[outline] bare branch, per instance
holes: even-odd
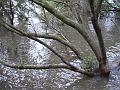
[[[106,64],[107,63],[106,59],[107,60],[106,52],[104,42],[102,35],[102,31],[98,22],[98,16],[99,12],[101,9],[101,5],[103,1],[104,0],[99,0],[98,3],[97,9],[95,10],[99,10],[97,11],[95,11],[94,7],[95,8],[94,4],[94,0],[89,0],[90,8],[91,6],[91,11],[93,15],[93,17],[91,19],[93,26],[97,36],[100,49],[100,53],[99,54],[101,55],[98,55],[102,58],[98,58],[100,62],[100,65],[102,63]]]
[[[71,43],[66,41],[66,40],[60,38],[59,36],[50,34],[41,34],[29,33],[29,35],[40,38],[51,39],[55,40],[63,44],[64,45],[69,47],[77,56],[81,61],[82,59],[79,52]]]
[[[59,68],[68,69],[73,71],[76,72],[89,76],[94,76],[94,74],[93,73],[82,70],[81,70],[75,66],[65,61],[63,57],[60,55],[54,50],[49,46],[40,40],[36,38],[26,34],[27,33],[25,33],[21,31],[20,30],[17,34],[21,35],[25,37],[27,37],[40,43],[46,47],[50,50],[61,59],[64,64],[67,64],[65,65],[47,65],[43,66],[29,65],[13,65],[6,63],[2,61],[0,61],[0,63],[8,67],[14,68],[17,69],[55,69]],[[13,32],[13,31],[17,31],[17,29],[11,25],[1,23],[2,25],[3,26],[9,30]]]
[[[100,50],[99,49],[95,42],[94,42],[88,34],[83,28],[82,30],[82,25],[78,23],[77,23],[74,21],[66,17],[51,6],[44,0],[33,0],[33,2],[37,4],[38,5],[39,5],[43,7],[49,12],[59,19],[66,24],[70,26],[76,30],[82,35],[89,45],[93,51],[97,58],[98,57],[99,57]]]
[[[105,0],[99,0],[97,5],[96,12],[96,17],[97,19],[101,10],[102,2]]]
[[[51,1],[54,2],[58,4],[62,4],[68,7],[71,7],[66,3],[61,1],[53,0]]]
[[[51,51],[61,59],[63,63],[65,63],[67,65],[75,69],[77,69],[77,67],[74,66],[74,65],[72,65],[66,61],[64,59],[60,54],[58,53],[48,45],[46,43],[36,38],[36,37],[31,36],[30,35],[25,33],[25,32],[23,32],[15,28],[15,27],[12,26],[12,25],[7,24],[4,22],[1,23],[3,27],[7,28],[8,30],[10,30],[10,31],[14,32],[14,31],[17,31],[17,34],[21,35],[21,36],[27,37],[40,43],[41,44],[48,48]],[[5,23],[4,25],[3,23]],[[16,32],[15,33],[16,33]]]
[[[111,5],[109,6],[113,8],[118,12],[120,12],[120,8],[118,8],[114,6],[106,0],[104,1],[109,5]]]
[[[75,69],[67,65],[61,64],[57,64],[51,65],[53,64],[43,65],[17,65],[9,64],[5,62],[2,62],[5,60],[0,60],[0,63],[5,66],[12,68],[19,69],[34,69],[38,70],[45,69],[68,69],[72,71],[77,72],[88,76],[92,76],[90,77],[94,76],[94,74],[89,72],[83,71],[85,70]]]

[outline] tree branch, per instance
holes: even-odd
[[[98,58],[100,62],[98,63],[103,64],[103,63],[106,64],[107,60],[105,47],[103,37],[102,36],[102,32],[100,26],[98,22],[98,16],[99,12],[101,9],[101,7],[103,0],[100,0],[98,1],[98,5],[95,11],[94,8],[95,7],[94,4],[94,0],[90,0],[89,4],[90,4],[91,11],[93,15],[93,17],[91,19],[93,26],[97,36],[100,49],[100,53],[98,54],[100,54],[100,58]],[[97,11],[96,12],[96,10],[97,10]]]
[[[65,60],[64,59],[64,58],[53,49],[48,45],[44,42],[40,40],[35,37],[28,35],[30,34],[26,34],[26,33],[21,31],[17,29],[11,25],[8,24],[4,22],[2,22],[1,25],[9,30],[13,32],[15,31],[17,31],[17,33],[15,32],[15,33],[25,37],[27,37],[38,42],[39,43],[45,46],[46,47],[56,55],[62,60],[62,62],[71,67],[74,69],[76,69],[78,68],[73,65],[69,63]],[[3,25],[3,23],[4,23],[4,24]]]
[[[99,0],[97,5],[96,12],[96,17],[97,19],[101,10],[102,2],[105,0]]]
[[[5,60],[0,60],[0,63],[5,66],[16,69],[34,69],[38,70],[45,69],[66,69],[76,72],[89,76],[93,77],[95,75],[92,73],[88,72],[78,69],[74,69],[71,67],[67,65],[61,64],[57,64],[51,65],[53,64],[43,65],[17,65],[9,64],[5,62],[2,62]]]
[[[105,1],[109,6],[110,4],[110,8],[111,7],[114,9],[118,12],[120,12],[120,8],[118,8],[114,6],[106,0]]]
[[[93,73],[82,70],[81,70],[75,66],[65,61],[64,58],[55,51],[50,47],[46,44],[40,40],[31,36],[26,34],[21,31],[17,32],[18,33],[15,32],[15,33],[25,37],[27,37],[40,43],[46,47],[50,50],[61,59],[64,64],[67,64],[65,65],[56,65],[58,64],[52,65],[45,65],[41,66],[33,65],[13,65],[6,63],[2,61],[0,61],[0,63],[8,67],[18,69],[56,69],[60,68],[72,70],[72,71],[80,73],[88,76],[92,77],[95,75]],[[8,30],[13,32],[16,31],[17,29],[11,25],[5,24],[4,24],[0,22],[2,26],[8,29]]]
[[[81,61],[82,59],[80,55],[80,53],[72,44],[65,40],[60,38],[59,36],[50,34],[40,34],[32,33],[28,33],[29,35],[40,38],[51,39],[55,40],[70,48],[76,55]]]
[[[66,24],[70,26],[76,30],[82,35],[89,45],[93,51],[97,58],[98,57],[99,57],[100,50],[99,50],[97,45],[96,44],[90,37],[87,32],[83,29],[82,28],[81,24],[77,23],[70,19],[66,17],[51,6],[44,0],[34,0],[32,1],[38,5],[42,6],[43,7],[49,12],[59,19]]]
[[[62,4],[68,7],[71,7],[66,3],[61,1],[53,0],[51,1],[59,4]]]

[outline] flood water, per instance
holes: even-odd
[[[107,52],[107,56],[109,61],[109,65],[111,70],[110,78],[108,79],[104,79],[99,77],[91,78],[85,77],[78,73],[63,69],[53,70],[19,70],[6,67],[0,64],[0,90],[120,90],[120,72],[116,66],[117,66],[117,62],[120,61],[120,33],[119,20],[114,20],[110,18],[106,18],[108,19],[101,19],[102,23],[100,23],[101,25],[106,48]],[[14,64],[20,63],[25,65],[28,64],[42,65],[56,63],[61,63],[61,62],[57,56],[56,56],[50,51],[46,48],[40,44],[34,41],[24,37],[21,37],[6,30],[0,30],[0,60],[4,60],[6,62]],[[76,47],[83,53],[88,51],[87,55],[91,54],[91,51],[90,51],[88,46],[81,36],[80,35],[79,37],[77,32],[72,30],[72,28],[64,27],[63,28],[67,30],[62,31],[65,36],[66,34],[66,38],[76,45]],[[65,57],[68,57],[66,53],[66,47],[53,40],[49,40],[41,39],[44,41],[53,48],[55,49]],[[77,59],[71,59],[70,62],[75,64],[75,65],[79,67],[81,62]],[[35,28],[40,28],[39,30],[45,32],[45,30],[41,28],[43,26],[35,24]],[[30,30],[31,27],[26,28]],[[69,35],[70,37],[67,36]]]

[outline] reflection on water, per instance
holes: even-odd
[[[54,70],[18,70],[9,68],[2,65],[0,65],[0,90],[119,90],[120,88],[120,71],[117,71],[116,66],[117,61],[120,60],[120,32],[116,27],[114,23],[110,20],[110,18],[105,19],[107,20],[103,20],[103,23],[101,23],[101,27],[104,23],[106,27],[102,27],[104,33],[103,34],[107,51],[107,56],[109,61],[109,65],[111,66],[112,71],[109,79],[102,79],[98,77],[92,78],[88,78],[84,77],[80,74],[67,70],[62,69]],[[18,36],[19,35],[13,34],[11,33],[6,30],[0,30],[0,59],[4,60],[6,57],[6,62],[13,63],[30,64],[34,64],[38,65],[52,63],[61,63],[58,57],[57,57],[46,48],[38,43],[34,41],[27,38]],[[65,37],[72,42],[76,44],[76,46],[80,51],[84,52],[88,52],[89,50],[88,44],[87,46],[85,42],[85,41],[81,39],[83,37],[76,37],[78,36],[76,32],[71,30],[67,29],[63,31],[63,34],[67,36]],[[66,47],[61,45],[58,43],[54,41],[50,40],[44,40],[43,38],[43,41],[47,42],[48,45],[50,45],[60,53],[65,56],[66,54],[65,49],[66,51]],[[80,61],[76,59],[72,60],[69,61],[77,66],[80,66]],[[68,32],[69,34],[72,37],[68,37]],[[32,27],[28,27],[29,30]],[[83,49],[86,47],[86,50]],[[69,27],[64,27],[67,28]]]

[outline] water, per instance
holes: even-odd
[[[85,77],[78,73],[63,69],[53,70],[21,70],[13,69],[0,65],[0,90],[119,90],[120,88],[120,72],[117,67],[117,63],[120,59],[120,31],[118,26],[114,24],[110,17],[106,19],[103,19],[101,24],[102,28],[103,35],[107,52],[107,56],[108,58],[111,71],[110,78],[108,79],[104,79],[99,77],[91,78]],[[50,51],[46,48],[40,44],[34,41],[24,37],[21,37],[6,30],[1,30],[0,33],[0,59],[13,64],[13,63],[18,64],[16,63],[25,64],[31,64],[40,65],[56,63],[61,63],[61,62],[57,56],[56,56]],[[77,35],[78,33],[67,27],[62,27],[67,30],[62,31],[62,32],[70,42],[75,43],[76,46],[82,53],[87,52],[86,56],[87,55],[89,55],[91,51],[88,49],[90,49],[86,43],[82,38],[82,37]],[[42,39],[44,41],[49,45],[55,49],[65,57],[68,57],[66,53],[65,54],[66,47],[61,45],[57,42],[52,40],[48,40]],[[75,64],[76,66],[80,66],[80,61],[75,58],[70,60],[70,62]],[[116,21],[119,26],[119,21],[115,19],[115,23]],[[37,28],[42,28],[41,24],[39,27],[36,24]],[[44,29],[39,29],[42,31],[40,32],[45,32]],[[68,37],[68,32],[69,34],[72,37]],[[25,26],[26,29],[30,29],[31,27],[26,28]]]

